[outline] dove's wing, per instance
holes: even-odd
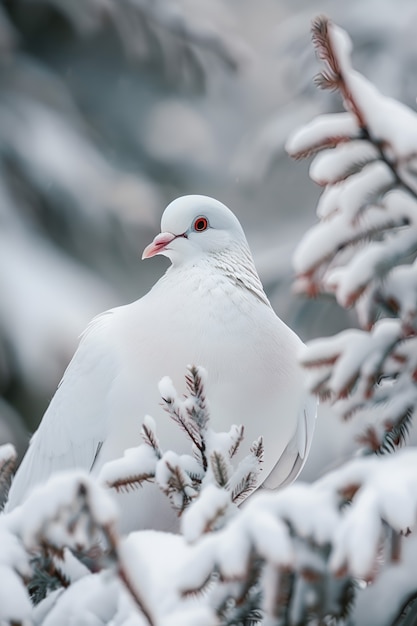
[[[296,432],[287,445],[278,461],[264,482],[262,486],[268,489],[275,489],[292,483],[300,473],[308,456],[312,441],[314,431],[317,412],[317,400],[313,396],[309,395],[300,412],[299,412]]]
[[[13,481],[10,491],[7,510],[19,504],[30,489],[37,484],[44,482],[54,472],[76,467],[90,470],[100,446],[106,435],[108,403],[107,398],[117,372],[117,358],[111,343],[112,310],[95,317],[84,333],[77,351],[69,365],[36,433],[32,437],[29,448]]]

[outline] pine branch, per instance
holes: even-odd
[[[336,55],[331,43],[329,31],[329,21],[327,17],[323,16],[319,16],[313,20],[312,27],[312,41],[318,56],[325,63],[326,68],[322,73],[317,76],[315,81],[318,86],[324,89],[328,89],[332,90],[341,89],[343,81],[342,72]]]
[[[378,430],[375,426],[371,425],[367,426],[364,432],[356,437],[357,442],[364,447],[363,454],[382,454],[395,452],[399,448],[404,445],[409,434],[415,409],[415,406],[407,408],[398,415],[395,420],[391,419],[386,419],[383,424],[384,430]]]
[[[203,529],[202,534],[207,534],[212,532],[221,527],[225,515],[228,509],[228,505],[223,505],[225,506],[220,506],[214,507],[209,516],[206,517],[206,522]]]
[[[345,105],[355,116],[359,127],[366,136],[369,132],[366,124],[366,120],[347,83],[340,62],[338,52],[332,39],[331,24],[330,20],[326,16],[322,16],[313,21],[312,30],[312,38],[313,44],[316,48],[319,58],[325,62],[327,68],[318,78],[316,82],[323,88],[337,90],[341,92]]]
[[[189,415],[196,423],[200,431],[204,431],[207,427],[209,419],[209,413],[206,399],[205,388],[205,373],[202,367],[197,367],[193,365],[189,367],[186,377],[186,383],[189,394],[194,401],[189,409]]]
[[[170,475],[164,486],[160,485],[161,488],[165,494],[169,497],[174,508],[180,516],[193,499],[197,496],[197,492],[191,482],[190,478],[179,465],[174,465],[165,459],[166,466],[170,473]],[[178,494],[181,498],[181,504],[177,503]]]
[[[194,419],[199,411],[196,410],[195,415],[192,408],[187,405],[187,398],[180,404],[176,398],[167,397],[163,397],[163,406],[170,416],[186,434],[194,445],[198,453],[197,458],[202,465],[204,471],[207,471],[208,463],[206,453],[206,446],[204,432],[205,426],[200,428],[199,423],[200,418],[204,423],[204,418],[200,415]],[[199,396],[196,401],[199,402]],[[193,396],[192,400],[196,399]]]
[[[350,577],[347,577],[344,582],[340,586],[340,592],[338,596],[336,601],[340,608],[339,614],[335,617],[340,617],[344,624],[348,619],[353,609],[355,601],[357,588],[356,582]]]
[[[145,444],[149,445],[154,451],[156,456],[158,459],[162,458],[162,451],[160,447],[158,437],[157,439],[156,434],[148,423],[144,422],[141,429],[141,434]]]
[[[235,485],[232,491],[231,496],[232,502],[236,504],[240,504],[242,502],[255,490],[258,485],[257,481],[257,477],[255,473],[250,472],[239,481],[237,485]]]
[[[219,487],[226,487],[229,481],[229,468],[227,463],[223,455],[215,451],[210,455],[210,466],[213,472],[214,479]]]
[[[415,409],[415,406],[410,406],[399,416],[397,417],[395,421],[390,422],[386,422],[386,432],[381,443],[380,447],[377,452],[382,453],[395,451],[399,447],[403,445],[409,434]]]
[[[229,479],[228,489],[231,489],[231,498],[233,503],[238,504],[248,497],[259,485],[259,475],[263,461],[264,451],[263,438],[259,437],[251,446],[249,455],[242,460],[239,464],[233,475]]]
[[[199,451],[201,450],[202,444],[199,431],[195,423],[191,420],[190,420],[188,415],[185,417],[179,407],[172,405],[170,405],[170,401],[166,399],[163,399],[166,405],[168,412],[171,417],[180,427],[186,434]]]
[[[233,596],[227,595],[218,607],[216,611],[223,626],[254,626],[261,623],[263,616],[261,609],[262,601],[262,595],[260,581],[264,562],[254,554],[249,560],[247,573],[244,579],[240,584]]]
[[[345,107],[354,115],[361,130],[361,137],[367,140],[377,148],[380,158],[389,168],[395,177],[396,183],[417,200],[417,189],[409,184],[399,170],[397,162],[388,154],[390,146],[372,134],[368,120],[355,95],[350,89],[349,82],[341,66],[338,51],[334,44],[332,37],[332,23],[327,17],[322,16],[314,20],[312,27],[312,36],[313,44],[316,48],[319,58],[325,62],[327,68],[316,78],[316,84],[322,88],[340,91]]]
[[[341,144],[345,144],[351,141],[362,138],[361,134],[354,135],[352,134],[346,135],[341,133],[329,136],[329,135],[324,138],[320,138],[317,142],[309,144],[309,146],[299,150],[289,152],[291,157],[296,160],[299,160],[313,156],[322,151],[335,148]]]
[[[237,430],[234,441],[233,442],[229,450],[229,458],[232,459],[236,454],[237,453],[244,438],[244,426],[240,425]]]
[[[155,473],[138,473],[130,476],[126,476],[113,481],[107,481],[105,485],[109,488],[112,488],[116,490],[116,492],[127,493],[138,488],[142,486],[144,482],[154,482],[155,477]]]
[[[113,562],[116,568],[116,573],[146,620],[149,626],[156,626],[156,623],[148,604],[138,587],[138,580],[133,580],[124,558],[120,546],[119,537],[114,527],[111,523],[110,525],[104,525],[103,530],[108,547],[107,558]]]
[[[363,171],[364,168],[369,165],[376,162],[376,156],[370,156],[367,158],[358,159],[351,163],[346,164],[345,168],[330,180],[322,179],[324,178],[318,180],[316,176],[313,181],[325,188],[328,185],[336,185],[344,182],[352,176]],[[373,199],[382,194],[390,188],[387,187],[385,188],[376,189],[368,191],[368,197],[367,206],[374,204]],[[363,213],[363,207],[360,214]],[[350,141],[354,139],[352,137]]]
[[[189,393],[193,401],[190,405],[186,403],[187,412],[190,419],[196,426],[200,436],[193,441],[199,453],[197,458],[201,462],[204,472],[208,467],[208,462],[206,452],[206,444],[205,437],[209,420],[209,413],[206,399],[205,388],[205,373],[202,367],[190,366],[189,373],[186,377],[186,382]]]
[[[57,589],[62,588],[66,588],[70,585],[70,581],[63,575],[59,567],[56,567],[55,561],[53,555],[46,549],[34,556],[31,561],[33,572],[33,576],[29,581],[27,587],[29,593],[32,600],[35,605],[42,601],[48,594]]]
[[[296,573],[286,568],[280,568],[276,573],[277,579],[275,587],[276,589],[270,610],[272,616],[276,618],[277,624],[281,623],[286,624],[290,623],[290,614],[296,579]]]
[[[256,555],[256,553],[252,553],[249,560],[247,574],[244,579],[239,593],[236,597],[236,606],[239,607],[251,605],[254,599],[260,600],[259,588],[259,584],[264,564],[264,560]]]
[[[263,462],[264,454],[264,450],[263,437],[261,436],[256,440],[254,441],[250,449],[250,453],[261,463]]]
[[[393,217],[387,216],[386,220],[382,223],[378,225],[363,225],[358,232],[347,235],[339,240],[335,246],[329,251],[324,252],[310,267],[308,271],[297,274],[296,278],[302,286],[301,291],[310,297],[316,297],[320,294],[325,292],[328,288],[322,284],[322,276],[324,272],[324,267],[333,263],[341,253],[350,248],[354,248],[378,239],[389,233],[394,232],[409,225],[408,219],[403,216]],[[373,275],[369,281],[363,283],[360,288],[352,292],[350,296],[346,301],[345,308],[350,308],[355,305],[363,293],[369,286],[371,281],[376,280]],[[387,262],[387,266],[386,275],[392,269]],[[383,304],[383,299],[381,293],[380,296],[379,304]],[[365,212],[365,206],[362,205],[361,212]],[[408,250],[405,255],[408,256]]]

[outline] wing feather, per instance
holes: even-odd
[[[93,464],[98,448],[106,435],[107,425],[107,406],[106,399],[116,375],[116,354],[112,342],[112,311],[107,311],[93,319],[82,336],[77,351],[67,368],[38,429],[31,439],[28,450],[20,466],[12,483],[6,508],[9,510],[20,504],[26,493],[36,485],[43,482],[54,472],[74,468],[85,468],[88,472]]]
[[[294,481],[301,471],[305,463],[310,449],[314,431],[317,412],[317,400],[312,396],[308,396],[307,400],[299,414],[296,432],[287,445],[278,461],[264,482],[262,487],[269,489],[274,489],[285,486]]]

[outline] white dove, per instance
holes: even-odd
[[[166,450],[183,451],[186,441],[183,433],[161,408],[158,381],[168,374],[179,392],[184,390],[184,375],[189,364],[202,366],[208,371],[207,396],[210,404],[211,426],[215,431],[228,431],[232,424],[245,425],[245,441],[250,444],[261,435],[264,443],[263,485],[270,489],[294,481],[307,457],[313,435],[316,413],[316,401],[304,392],[304,374],[296,359],[302,341],[275,314],[262,287],[242,228],[237,218],[225,205],[209,197],[193,195],[176,199],[166,208],[161,221],[161,232],[144,251],[143,259],[159,254],[169,257],[172,265],[148,293],[133,303],[110,310],[96,317],[88,326],[21,464],[11,486],[7,511],[21,503],[33,486],[46,481],[53,473],[70,468],[84,468],[97,473],[105,462],[123,456],[124,450],[140,443],[140,423],[147,413],[156,419],[161,446]],[[138,490],[142,499],[127,528],[165,528],[173,522],[164,520],[166,499],[152,484]]]

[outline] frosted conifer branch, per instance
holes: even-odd
[[[261,435],[252,445],[250,449],[251,454],[257,459],[261,462],[263,461],[264,452],[264,448],[263,439]]]
[[[189,394],[193,401],[187,409],[191,418],[198,426],[202,430],[206,429],[209,419],[209,412],[205,392],[206,372],[203,367],[190,366],[188,373],[186,376],[186,383]]]
[[[198,494],[199,485],[201,481],[200,477],[194,478],[190,473],[185,470],[181,457],[172,452],[166,452],[157,468],[156,477],[157,483],[160,488],[170,500],[172,506],[180,517],[186,508],[190,503]]]
[[[181,516],[186,509],[211,482],[222,488],[226,494],[227,506],[222,502],[212,520],[201,524],[204,533],[213,527],[214,521],[219,525],[221,517],[237,503],[242,502],[258,485],[259,474],[263,457],[263,446],[261,438],[252,445],[249,455],[241,460],[234,469],[231,460],[235,457],[243,439],[243,426],[232,426],[228,433],[215,433],[209,429],[209,413],[205,390],[206,373],[202,367],[189,366],[186,376],[187,393],[183,398],[179,397],[170,379],[166,377],[160,381],[159,387],[163,402],[163,406],[173,420],[188,436],[192,454],[179,455],[162,449],[158,440],[155,420],[149,416],[145,417],[141,432],[145,444],[126,450],[123,457],[106,463],[102,468],[98,477],[99,483],[117,491],[127,491],[139,487],[145,482],[153,482],[169,499],[174,510]]]
[[[386,420],[386,424],[385,428],[372,425],[367,426],[364,432],[357,437],[357,441],[363,446],[363,453],[378,453],[391,452],[405,443],[407,436],[408,436],[413,414],[413,407],[407,407],[401,414]]]
[[[286,144],[287,152],[295,159],[305,158],[315,154],[325,149],[334,148],[340,144],[341,148],[345,143],[361,138],[359,129],[353,117],[347,113],[341,113],[332,115],[320,115],[302,129],[302,132],[299,131],[290,136]]]
[[[312,40],[320,59],[324,61],[326,68],[316,79],[316,82],[321,88],[335,90],[340,90],[346,108],[352,112],[356,118],[359,128],[367,134],[366,120],[354,96],[349,88],[344,72],[344,65],[345,58],[350,56],[352,44],[349,38],[344,31],[335,26],[329,21],[327,17],[323,16],[315,19],[312,26]]]
[[[257,484],[256,479],[252,474],[246,474],[234,487],[232,491],[232,501],[236,504],[243,502],[255,489]]]
[[[71,536],[86,528],[98,528],[105,550],[97,551],[94,563],[102,572],[103,576],[85,571],[78,581],[72,581],[57,597],[57,617],[65,610],[65,602],[59,601],[79,585],[79,598],[88,596],[87,589],[95,589],[102,594],[113,594],[110,604],[120,606],[125,588],[149,625],[163,622],[165,614],[159,612],[165,598],[152,588],[162,575],[167,549],[176,553],[165,592],[171,594],[178,604],[166,603],[162,610],[173,612],[178,622],[189,626],[198,623],[215,625],[214,611],[222,624],[244,623],[248,618],[274,624],[291,616],[295,623],[307,623],[313,619],[327,623],[348,618],[355,593],[354,577],[370,582],[378,577],[387,562],[401,562],[407,535],[415,529],[417,501],[417,449],[406,449],[394,456],[357,458],[312,484],[297,483],[277,492],[257,494],[241,509],[223,522],[231,501],[227,490],[209,484],[183,515],[184,531],[191,544],[186,545],[182,537],[161,533],[134,533],[127,539],[119,539],[114,526],[114,510],[104,491],[100,490],[88,476],[59,477],[39,490],[22,508],[2,518],[0,534],[8,532],[4,545],[9,547],[18,539],[18,552],[0,553],[0,572],[6,558],[8,585],[13,578],[12,564],[22,578],[19,589],[27,602],[27,619],[31,614],[23,579],[29,570],[24,550],[37,551],[39,538],[54,546],[76,545]],[[193,599],[193,606],[212,610],[200,622],[199,613],[182,614],[188,596],[204,588],[206,592]],[[152,562],[142,563],[143,549],[148,544],[148,559],[162,559],[152,568]],[[123,588],[111,584],[117,579],[122,580]],[[35,520],[29,515],[37,502]],[[83,546],[85,550],[94,537],[94,532]],[[151,586],[147,586],[148,572],[152,572]],[[156,554],[162,541],[162,558]],[[85,487],[80,500],[79,488],[81,483]]]
[[[332,75],[331,82],[337,85],[342,94],[347,113],[320,117],[293,135],[288,141],[287,148],[290,154],[297,156],[328,144],[330,138],[338,133],[345,137],[347,143],[325,153],[326,159],[321,155],[312,163],[312,177],[328,186],[323,197],[334,197],[334,209],[319,213],[324,216],[343,215],[351,232],[344,245],[352,244],[368,237],[376,219],[368,210],[379,197],[378,204],[385,209],[385,221],[389,232],[397,233],[398,226],[411,225],[414,231],[404,256],[417,250],[417,234],[414,228],[416,217],[415,207],[417,182],[406,166],[415,160],[417,133],[417,115],[405,106],[381,95],[367,80],[351,68],[349,55],[351,44],[347,34],[324,18],[319,18],[313,29],[321,58],[325,58]],[[312,257],[303,240],[294,260],[297,273],[304,280],[302,284],[306,292],[317,292],[317,279],[319,290],[327,291],[324,284],[321,290],[322,274],[329,268],[329,260],[337,259],[340,247],[329,247],[328,256],[323,257],[318,239],[327,240],[321,230],[324,226],[335,235],[341,230],[333,219],[328,224],[323,223],[310,236],[311,243],[320,256]],[[398,255],[387,262],[382,272],[384,276],[400,260]],[[395,196],[394,202],[388,200],[388,193],[395,189],[405,194],[405,198],[400,200]],[[353,131],[355,127],[362,130],[361,142]],[[357,215],[364,215],[360,224],[356,222]],[[344,181],[338,188],[333,188],[333,183]],[[385,246],[391,241],[386,237],[382,239]]]
[[[342,417],[363,416],[369,408],[379,407],[378,418],[366,426],[359,440],[365,452],[385,452],[402,445],[417,405],[416,364],[409,356],[417,331],[416,281],[417,229],[417,180],[415,166],[417,147],[417,114],[404,105],[380,94],[372,84],[352,68],[350,58],[352,45],[348,35],[325,17],[320,17],[313,23],[313,42],[325,67],[319,85],[340,91],[346,112],[319,117],[291,137],[287,145],[288,151],[295,156],[322,151],[311,163],[310,177],[325,188],[316,209],[320,222],[307,232],[294,254],[294,265],[297,275],[296,290],[311,297],[332,293],[343,308],[355,307],[362,330],[347,330],[334,337],[311,341],[300,358],[308,371],[308,387],[323,400],[330,400]],[[332,137],[344,137],[343,142],[334,142]]]
[[[65,588],[71,586],[71,578],[66,577],[65,570],[75,560],[72,554],[88,557],[92,571],[98,572],[104,569],[109,570],[107,577],[109,582],[111,576],[120,580],[150,626],[155,623],[150,609],[134,576],[116,530],[117,512],[113,501],[106,492],[99,487],[91,477],[81,472],[74,471],[55,475],[45,485],[35,488],[23,505],[3,518],[0,533],[9,532],[8,544],[14,548],[6,556],[10,569],[15,568],[22,576],[22,582],[27,582],[33,595],[39,592],[36,586],[51,584]],[[82,576],[87,576],[90,572],[79,563],[78,568],[84,570]],[[49,562],[49,571],[45,571],[45,557]],[[32,562],[32,571],[28,568],[29,554]],[[0,609],[0,621],[4,614],[3,605]],[[61,560],[63,568],[60,572],[60,564],[55,559]],[[41,572],[36,572],[38,567],[43,568]],[[49,573],[49,582],[44,576]],[[26,559],[21,557],[27,551]],[[26,606],[23,598],[22,606]],[[42,571],[44,575],[41,581]]]
[[[245,457],[239,464],[229,482],[229,487],[231,490],[232,500],[235,504],[239,504],[245,500],[256,489],[263,460],[264,451],[263,438],[259,437],[252,445],[250,449],[250,454]]]
[[[234,434],[234,438],[228,452],[230,460],[231,459],[232,459],[238,451],[242,442],[244,438],[244,427],[245,426],[241,425],[238,428],[237,426]]]
[[[150,416],[146,416],[143,422],[141,430],[141,434],[144,442],[154,450],[156,456],[159,460],[162,456],[162,451],[160,447],[159,441],[156,435],[156,428],[155,421]]]
[[[210,456],[210,464],[215,480],[219,487],[226,487],[229,481],[229,467],[223,455],[215,451],[214,450]]]
[[[217,601],[216,612],[221,620],[221,623],[230,626],[241,624],[248,624],[248,626],[255,626],[262,622],[264,615],[260,609],[261,603],[261,591],[259,585],[263,565],[262,561],[254,553],[251,557],[247,565],[247,573],[244,580],[230,583],[225,582],[224,586],[223,593]]]
[[[164,378],[160,383],[160,390],[163,402],[163,406],[170,416],[182,429],[193,443],[198,460],[202,463],[204,471],[206,471],[208,464],[206,453],[205,433],[209,417],[208,410],[205,400],[204,383],[205,374],[203,368],[198,368],[194,366],[189,366],[186,378],[186,382],[189,393],[184,400],[179,399],[177,393],[168,377]]]
[[[231,518],[226,526],[214,534],[204,535],[195,545],[179,577],[179,590],[185,594],[197,589],[206,581],[210,571],[218,574],[212,583],[213,602],[218,597],[233,599],[235,604],[242,600],[242,591],[253,573],[251,587],[261,589],[263,598],[257,606],[271,622],[290,613],[295,623],[306,623],[314,618],[325,621],[347,618],[356,592],[352,577],[370,581],[378,577],[386,562],[401,559],[401,546],[416,523],[416,449],[408,449],[382,458],[373,456],[355,459],[310,485],[298,483],[273,494],[256,494],[237,515]],[[187,512],[187,517],[198,505],[198,500]],[[329,596],[323,597],[323,588],[329,591]]]
[[[160,458],[158,448],[158,455],[150,441],[154,439],[150,434],[150,440],[140,446],[126,450],[123,457],[106,463],[101,469],[98,478],[99,483],[109,488],[113,488],[117,491],[127,491],[139,487],[145,482],[154,481],[157,464]],[[147,417],[146,430],[150,432],[150,423]]]

